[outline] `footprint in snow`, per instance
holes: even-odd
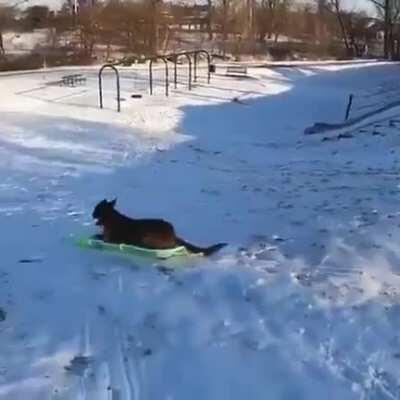
[[[0,322],[6,321],[5,320],[7,315],[6,311],[4,311],[1,307],[0,309]]]
[[[98,305],[97,308],[97,310],[100,315],[104,315],[106,314],[106,310],[104,306],[100,305]]]
[[[21,259],[17,262],[24,264],[31,263],[40,263],[44,260],[40,258],[26,258],[25,259]]]
[[[36,300],[41,301],[47,301],[53,296],[53,292],[50,290],[44,289],[38,291],[33,294],[33,298]]]
[[[220,194],[221,193],[217,190],[209,189],[201,189],[201,193],[202,193],[214,196],[219,196]]]
[[[75,356],[70,362],[70,364],[64,367],[65,370],[73,375],[82,376],[89,367],[91,362],[91,358],[84,356]]]

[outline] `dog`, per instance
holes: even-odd
[[[102,227],[102,235],[96,236],[106,242],[118,244],[129,244],[145,248],[154,249],[168,249],[180,246],[184,246],[189,251],[196,254],[211,255],[227,245],[224,243],[219,243],[205,248],[194,245],[183,240],[176,236],[174,228],[172,224],[162,219],[133,219],[122,214],[115,209],[117,199],[110,201],[104,199],[97,204],[93,211],[92,216],[96,221],[96,225]]]

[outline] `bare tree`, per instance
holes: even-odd
[[[229,0],[222,0],[222,29],[223,49],[223,54],[225,57],[226,51],[226,44],[228,33],[228,22],[229,10],[231,1]]]
[[[245,17],[244,21],[245,25],[245,30],[244,30],[246,38],[252,40],[254,39],[254,24],[255,4],[255,0],[246,0],[245,5]]]
[[[257,6],[257,22],[259,37],[259,39],[264,40],[266,36],[269,40],[273,38],[276,42],[281,33],[286,21],[289,9],[291,4],[291,0],[261,0]]]
[[[394,26],[398,23],[400,15],[400,0],[368,0],[375,5],[378,14],[383,21],[384,39],[384,58],[388,59],[393,57],[394,49]]]
[[[48,27],[49,21],[50,11],[47,6],[31,6],[26,9],[23,13],[24,17],[22,21],[25,25],[25,29],[32,30],[38,28],[43,28]]]
[[[182,8],[175,5],[163,4],[161,0],[146,0],[136,1],[132,0],[120,1],[111,0],[98,6],[99,11],[98,26],[97,33],[99,42],[106,46],[106,58],[110,57],[113,46],[117,46],[120,50],[124,49],[130,53],[129,56],[136,57],[143,55],[153,56],[159,51],[165,52],[173,35],[173,31],[168,23],[177,22],[181,16]]]
[[[99,35],[99,26],[98,9],[94,8],[89,9],[81,10],[79,14],[78,24],[82,56],[86,58],[92,58],[95,45]]]
[[[10,26],[10,22],[14,20],[15,16],[15,10],[11,7],[0,6],[0,58],[5,58],[6,53],[5,51],[3,37],[3,33],[6,28]]]
[[[226,44],[228,37],[229,33],[233,31],[233,27],[231,23],[231,19],[233,11],[232,8],[233,0],[218,0],[213,11],[213,18],[215,22],[216,26],[218,26],[218,33],[222,41],[222,53],[224,57],[226,53]]]
[[[342,4],[342,0],[326,0],[322,2],[318,0],[318,5],[324,7],[328,11],[334,14],[340,28],[341,36],[347,52],[349,54],[353,51],[349,40],[348,33],[345,21],[345,12]]]
[[[3,36],[1,30],[0,33],[0,59],[5,57],[5,51],[3,43]]]
[[[212,23],[213,25],[213,7],[212,0],[207,0],[207,29],[209,40],[212,40],[213,38]]]
[[[159,44],[159,35],[160,13],[160,9],[162,4],[162,0],[150,0],[149,3],[149,15],[148,13],[150,30],[149,35],[149,46],[151,54],[156,54],[158,50]]]
[[[6,16],[6,11],[4,7],[1,7],[0,10],[0,59],[3,58],[5,58],[5,52],[3,40],[3,34],[4,24]]]
[[[363,54],[365,49],[367,45],[369,34],[369,20],[365,14],[361,12],[349,12],[345,14],[345,21],[346,23],[349,42],[353,50],[355,56],[359,57]]]

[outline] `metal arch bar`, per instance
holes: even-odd
[[[169,95],[169,80],[168,65],[167,60],[163,57],[161,57],[165,64],[165,93],[168,98]]]
[[[168,98],[169,94],[169,81],[168,64],[166,58],[163,56],[156,56],[150,59],[149,68],[150,91],[150,95],[154,94],[153,93],[153,79],[152,66],[154,61],[158,59],[160,59],[164,61],[165,65],[165,94]]]
[[[211,57],[208,51],[207,51],[203,49],[201,50],[197,50],[193,52],[194,54],[194,63],[195,61],[194,70],[194,80],[196,83],[197,79],[197,56],[202,53],[206,55],[207,59],[208,67],[207,79],[207,83],[210,83],[210,79],[211,75],[210,70],[211,61]]]
[[[177,62],[179,57],[184,56],[188,59],[189,63],[189,79],[188,86],[189,90],[191,90],[192,72],[192,62],[190,56],[191,53],[192,55],[192,52],[182,52],[178,53],[173,53],[169,55],[164,56],[167,60],[170,59],[170,61],[174,63],[174,84],[175,90],[177,87]]]
[[[150,95],[153,95],[153,82],[152,65],[154,60],[152,59],[151,58],[149,65],[149,81]]]
[[[205,54],[207,58],[208,66],[207,79],[207,83],[210,83],[211,71],[210,73],[211,57],[208,51],[202,49],[202,50],[189,51],[187,52],[174,53],[161,56],[157,56],[150,58],[149,70],[150,90],[150,95],[154,94],[153,93],[153,73],[152,69],[153,61],[160,59],[164,61],[165,65],[165,92],[167,97],[169,94],[169,78],[168,61],[173,62],[174,64],[174,84],[175,90],[177,87],[177,61],[180,56],[184,56],[187,58],[189,65],[189,72],[188,89],[191,90],[192,88],[192,61],[191,56],[195,57],[194,58],[194,82],[198,81],[197,80],[197,62],[199,54]]]
[[[174,59],[175,66],[174,67],[174,75],[175,89],[177,85],[176,80],[177,80],[176,65],[177,59],[181,56],[186,56],[189,61],[189,78],[190,76],[189,90],[191,90],[191,80],[192,82],[191,75],[191,61],[190,56],[193,56],[194,61],[193,68],[193,81],[196,82],[198,77],[197,74],[197,66],[198,56],[201,54],[205,54],[207,59],[208,66],[207,77],[207,83],[210,83],[211,75],[210,69],[211,63],[211,55],[207,50],[201,49],[200,50],[188,51],[186,52],[174,53],[163,56],[169,59]]]
[[[188,86],[189,92],[192,88],[192,84],[191,86],[192,80],[192,61],[189,52],[181,54],[187,57],[189,64],[189,73]]]
[[[189,65],[189,72],[188,89],[191,90],[192,88],[191,81],[192,83],[192,61],[190,55],[194,53],[191,51],[187,52],[173,53],[169,55],[165,55],[164,57],[169,58],[174,58],[176,63],[179,57],[184,56],[188,59]],[[175,67],[176,69],[176,64]]]
[[[100,69],[98,74],[99,88],[99,94],[100,106],[101,110],[103,107],[103,103],[102,84],[102,74],[105,68],[111,68],[116,74],[116,79],[117,85],[116,83],[117,91],[117,96],[118,112],[122,111],[121,110],[121,106],[120,105],[121,101],[120,92],[120,79],[118,70],[114,65],[110,64],[104,64]]]
[[[197,60],[198,52],[196,52],[198,51],[194,52],[194,82],[198,81],[197,80]]]
[[[177,89],[177,62],[178,58],[176,55],[174,58],[174,88]]]
[[[166,60],[168,62],[172,62],[174,65],[174,88],[177,89],[177,62],[178,56],[175,54],[170,54],[172,55],[167,55],[163,56]]]

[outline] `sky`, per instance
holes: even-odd
[[[373,11],[374,9],[374,7],[372,6],[370,1],[366,0],[345,0],[346,6],[350,8],[356,7],[354,8],[359,9],[363,9],[367,11]]]
[[[370,1],[366,0],[343,0],[345,5],[350,8],[362,9],[364,10],[373,12],[373,6],[371,6]],[[29,0],[28,4],[33,5],[46,5],[52,8],[59,8],[64,0]],[[0,4],[14,5],[14,4],[23,0],[0,0]]]

